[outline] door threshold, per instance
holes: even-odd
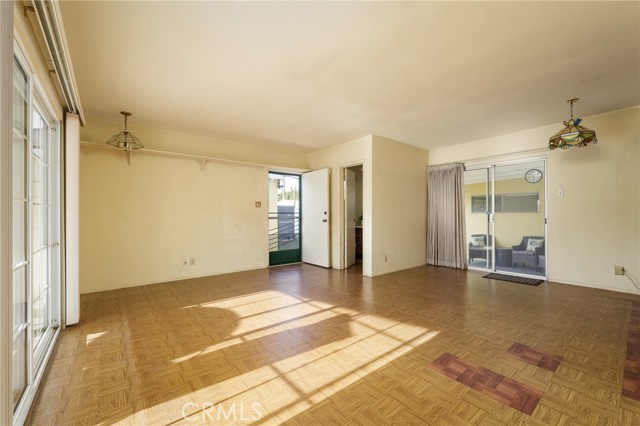
[[[290,263],[286,263],[274,265],[270,265],[267,267],[272,268],[273,268],[285,266],[296,265],[302,264],[304,262],[292,262]]]

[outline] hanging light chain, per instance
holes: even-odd
[[[572,99],[570,102],[570,117],[572,121],[573,119],[573,113],[574,115],[573,105],[574,101]],[[126,129],[126,116],[125,118],[125,131]]]
[[[574,116],[574,105],[572,105],[580,99],[578,98],[573,98],[566,101],[569,103],[570,103],[570,108],[571,118],[570,118],[573,122]]]
[[[128,116],[129,116],[133,115],[129,112],[127,111],[120,111],[120,112],[124,117],[124,127],[125,127],[124,131],[127,132],[128,132],[128,121],[127,123]]]

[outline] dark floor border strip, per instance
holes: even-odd
[[[459,358],[449,353],[445,353],[431,363],[431,367],[442,374],[463,384],[495,400],[529,415],[532,414],[542,396],[543,392],[523,383],[514,380],[495,372]]]
[[[640,402],[640,303],[632,301],[631,316],[627,340],[627,347],[624,370],[622,391],[622,395]]]
[[[522,361],[550,371],[555,372],[564,358],[562,356],[542,351],[538,349],[516,342],[507,350],[507,354],[508,354]]]

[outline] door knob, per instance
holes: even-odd
[[[328,220],[327,219],[323,219],[322,222],[327,222]]]

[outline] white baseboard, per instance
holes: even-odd
[[[591,283],[581,283],[569,281],[555,279],[548,276],[547,281],[554,283],[564,284],[569,285],[592,288],[596,289],[613,291],[618,292],[630,294],[636,294],[636,295],[640,294],[640,291],[633,288],[610,287],[606,287]]]
[[[179,277],[169,277],[166,279],[149,281],[134,283],[122,286],[112,287],[102,287],[86,292],[81,292],[81,294],[88,294],[107,291],[150,285],[173,282],[194,279],[223,275],[241,272],[260,270],[269,267],[267,266],[252,267],[243,269],[237,269],[216,273],[209,273]]]

